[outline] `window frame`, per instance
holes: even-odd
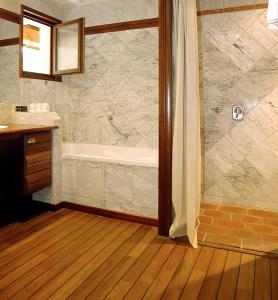
[[[84,71],[84,60],[85,52],[84,54],[85,49],[84,45],[85,27],[85,19],[83,18],[79,18],[77,19],[61,23],[54,26],[53,27],[53,44],[52,42],[53,50],[53,66],[52,70],[54,75],[66,75],[83,73]],[[67,69],[59,71],[55,68],[57,68],[57,31],[62,28],[73,24],[77,24],[78,26],[78,67],[73,69]]]
[[[62,20],[57,19],[53,17],[38,11],[30,7],[21,4],[20,24],[19,43],[19,78],[27,78],[43,80],[55,81],[62,82],[62,77],[53,74],[53,27],[58,24],[62,23]],[[23,70],[23,21],[24,17],[29,19],[48,26],[50,27],[50,74],[38,73],[32,72],[28,72]]]

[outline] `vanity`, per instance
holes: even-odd
[[[12,215],[16,215],[20,217],[24,217],[28,201],[32,200],[32,194],[52,185],[52,130],[59,127],[55,126],[25,125],[12,124],[5,128],[0,129],[0,218],[0,224]]]

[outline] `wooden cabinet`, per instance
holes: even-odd
[[[24,195],[28,195],[38,191],[51,185],[52,181],[52,134],[50,130],[46,132],[39,132],[27,134],[24,135]]]

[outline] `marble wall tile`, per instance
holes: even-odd
[[[255,0],[223,0],[223,6],[226,7],[233,7],[238,6],[251,5],[255,4]]]
[[[207,152],[207,156],[217,165],[220,171],[224,174],[225,174],[232,170],[237,164],[243,160],[243,155],[238,151],[236,147],[233,146],[226,137],[224,137],[221,139]]]
[[[157,18],[159,15],[159,4],[157,0],[147,0],[147,17],[150,18]]]
[[[70,5],[64,6],[64,19],[71,19],[81,17],[85,17],[86,26],[92,26],[112,23],[123,22],[133,20],[143,19],[157,17],[158,15],[158,0],[112,0],[90,1],[85,0],[79,5]]]
[[[18,75],[18,46],[15,45],[13,46],[0,47],[0,103],[6,103],[15,104],[20,102],[20,81]]]
[[[17,13],[21,12],[20,11],[20,4],[21,0],[0,0],[0,6],[1,8]]]
[[[137,167],[139,168],[134,168],[133,179],[133,203],[138,206],[148,207],[153,209],[158,207],[158,172],[157,168],[143,168]]]
[[[269,30],[266,25],[267,12],[264,8],[261,15],[256,19],[256,20],[247,30],[248,33],[257,41],[263,46],[267,49],[271,48],[277,43],[278,39],[278,34],[276,30]]]
[[[132,202],[132,168],[119,165],[115,165],[109,164],[104,167],[104,202],[108,201],[111,202],[118,202],[127,203]]]
[[[13,105],[12,104],[8,104],[0,103],[0,123],[3,124],[7,124],[11,123],[11,121],[12,117],[11,117],[13,109]]]
[[[103,168],[102,164],[92,162],[88,162],[78,161],[77,166],[77,191],[78,195],[85,198],[90,199],[90,201],[102,202],[103,196]]]
[[[197,3],[198,10],[206,10],[219,9],[223,8],[223,0],[198,0]]]
[[[73,198],[74,196],[75,198],[77,187],[77,161],[75,160],[67,159],[63,159],[63,194],[71,194]]]
[[[0,19],[0,37],[1,41],[3,39],[15,38],[18,37],[19,33],[19,25],[15,23],[10,22],[3,19]]]

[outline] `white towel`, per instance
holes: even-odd
[[[270,29],[277,30],[278,28],[278,0],[269,0],[268,9],[267,20],[268,24],[268,28]]]

